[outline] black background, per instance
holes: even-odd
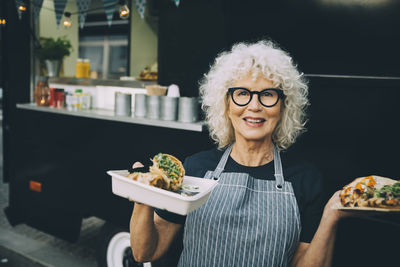
[[[175,83],[181,86],[185,95],[196,95],[199,80],[213,62],[216,54],[230,48],[232,44],[241,41],[255,41],[261,39],[271,39],[277,42],[282,48],[290,53],[298,64],[301,71],[307,74],[332,74],[336,75],[389,76],[400,77],[400,1],[376,1],[381,3],[373,5],[373,1],[305,0],[300,1],[288,0],[273,1],[269,0],[251,0],[247,1],[231,0],[192,0],[181,2],[178,9],[172,1],[160,1],[159,48],[159,81],[163,84]],[[372,2],[360,6],[360,2]]]
[[[371,6],[323,4],[330,1],[297,1],[293,0],[271,1],[201,0],[181,1],[178,9],[172,1],[162,0],[157,7],[159,16],[159,84],[180,84],[182,96],[198,96],[198,81],[208,69],[216,55],[238,41],[252,41],[262,38],[272,38],[292,55],[302,71],[309,74],[342,75],[337,77],[310,77],[310,100],[308,130],[291,149],[295,157],[304,157],[315,163],[324,174],[326,186],[326,198],[356,177],[373,174],[399,179],[400,173],[398,152],[400,148],[399,111],[400,88],[399,39],[399,1],[381,1],[386,4]],[[21,22],[16,16],[14,0],[1,1],[8,17],[7,25],[1,29],[1,66],[4,90],[3,126],[4,144],[4,180],[10,182],[10,196],[9,219],[15,223],[26,222],[49,233],[72,239],[79,233],[80,219],[86,216],[97,216],[122,226],[127,226],[132,207],[130,203],[113,195],[109,178],[105,173],[106,169],[128,168],[133,159],[145,160],[162,149],[181,158],[212,145],[206,133],[191,133],[184,131],[35,112],[17,109],[15,104],[29,102],[30,73],[30,47],[29,15],[24,16]],[[397,263],[397,244],[400,237],[399,216],[377,216],[398,224],[377,222],[363,219],[347,219],[339,225],[333,266],[382,266]],[[43,195],[27,191],[29,179],[43,180]]]

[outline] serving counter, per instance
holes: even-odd
[[[65,108],[61,109],[39,106],[34,103],[27,103],[25,104],[17,104],[17,108],[22,109],[42,112],[53,113],[62,115],[73,116],[88,118],[105,120],[128,123],[150,126],[169,128],[190,131],[199,132],[203,132],[205,129],[205,125],[203,121],[191,123],[187,123],[176,121],[170,121],[150,119],[139,117],[129,116],[116,116],[113,110],[101,109],[94,109],[74,111],[70,111]]]

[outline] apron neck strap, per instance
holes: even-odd
[[[274,144],[274,167],[275,173],[274,173],[276,184],[276,188],[281,189],[282,189],[284,183],[283,172],[280,155],[278,150],[276,146]],[[212,174],[212,179],[217,180],[219,179],[219,177],[224,170],[225,166],[233,147],[232,143],[225,151],[220,160],[216,168]]]
[[[230,154],[232,150],[233,146],[233,144],[231,144],[225,151],[220,160],[216,168],[212,174],[212,179],[217,180],[218,180],[220,175],[223,171]]]
[[[276,188],[278,189],[282,189],[284,183],[283,172],[280,155],[278,150],[276,146],[274,144],[274,163],[275,175],[274,173],[276,184]]]

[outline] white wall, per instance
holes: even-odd
[[[141,18],[139,14],[136,9],[134,1],[132,1],[131,20],[131,30],[130,63],[130,76],[138,77],[140,73],[145,67],[157,62],[157,50],[158,40],[157,35],[151,28],[145,20]]]
[[[59,76],[71,77],[75,77],[75,64],[78,57],[79,48],[78,29],[78,16],[75,14],[71,15],[72,25],[69,29],[65,29],[61,23],[62,18],[59,27],[57,27],[55,14],[54,9],[54,5],[53,0],[44,0],[42,8],[40,12],[39,21],[39,37],[51,37],[55,38],[65,36],[71,41],[73,49],[70,56],[64,58],[63,65],[63,73]],[[69,12],[76,12],[77,8],[75,0],[67,0],[67,4],[65,10]]]

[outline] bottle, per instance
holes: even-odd
[[[34,92],[34,98],[37,105],[38,106],[49,106],[50,91],[48,81],[48,77],[45,77],[41,76],[38,81],[35,87]]]
[[[82,108],[82,89],[76,89],[74,94],[73,95],[73,109],[74,111],[81,110]]]
[[[83,64],[84,64],[82,59],[80,58],[78,58],[76,62],[76,72],[75,74],[76,78],[85,78],[84,75],[84,71],[83,73],[84,68]]]
[[[56,88],[49,88],[49,107],[56,107]]]
[[[84,78],[90,78],[90,60],[86,58],[86,59],[83,60],[83,74]]]
[[[85,110],[89,110],[91,107],[91,95],[88,93],[83,93],[82,96],[82,109]]]
[[[56,88],[55,91],[55,100],[54,107],[61,109],[64,108],[65,98],[65,94],[64,89],[58,88]]]
[[[65,98],[66,106],[68,111],[73,111],[73,96],[70,92],[66,92],[65,94]]]

